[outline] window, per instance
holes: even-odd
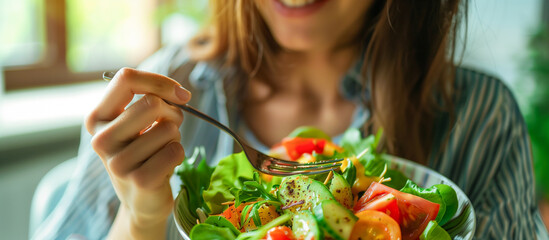
[[[98,79],[103,71],[117,69],[124,66],[134,67],[145,58],[155,51],[160,45],[160,26],[155,9],[160,0],[73,0],[69,1],[61,0],[20,0],[16,1],[6,0],[0,0],[0,37],[0,66],[4,71],[5,89],[9,90]]]
[[[163,42],[186,39],[197,29],[197,22],[204,18],[207,0],[86,0],[0,0],[0,53],[0,70],[3,70],[5,89],[8,90],[69,83],[98,79],[103,71],[114,70],[125,66],[134,67],[160,47]]]
[[[38,1],[28,0],[14,1],[0,0],[0,37],[0,66],[8,67],[13,66],[37,63],[45,48],[44,43],[44,23],[39,20],[44,18],[43,3]],[[19,23],[16,25],[13,23]]]

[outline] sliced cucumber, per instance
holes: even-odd
[[[325,229],[328,234],[332,237],[337,240],[344,240],[349,239],[353,227],[357,220],[357,218],[350,210],[346,208],[338,202],[334,200],[324,200],[318,205],[314,209],[314,214],[321,227]]]
[[[344,206],[349,209],[353,207],[353,197],[350,185],[349,184],[342,175],[339,174],[334,172],[334,173],[329,189],[332,194],[336,200]]]
[[[317,240],[324,239],[323,232],[320,228],[316,219],[310,210],[304,210],[306,211],[301,211],[297,213],[293,216],[293,220],[292,231],[297,239],[310,240]]]
[[[282,203],[284,211],[296,213],[296,212],[304,210],[311,210],[322,201],[325,200],[334,199],[333,196],[324,184],[309,177],[304,175],[296,175],[298,176],[285,177],[281,184],[278,191],[278,198]]]

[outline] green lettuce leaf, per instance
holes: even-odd
[[[309,126],[303,126],[297,128],[288,135],[289,138],[293,138],[297,137],[308,138],[325,139],[331,141],[331,140],[330,136],[321,130],[317,128]]]
[[[181,180],[182,182],[182,189],[185,188],[187,192],[188,200],[188,207],[192,216],[198,218],[196,211],[196,209],[201,209],[208,214],[210,211],[202,196],[202,192],[210,186],[210,178],[214,170],[214,168],[207,165],[203,148],[195,148],[193,155],[189,158],[185,159],[174,171]],[[195,163],[199,163],[195,168]]]
[[[192,240],[232,240],[236,239],[236,235],[228,228],[224,227],[220,227],[205,223],[201,223],[193,227],[189,235]]]
[[[349,164],[345,170],[342,174],[342,175],[345,179],[348,182],[349,186],[353,186],[354,183],[356,179],[356,168],[352,162],[353,161],[348,161],[348,165]]]
[[[253,180],[242,181],[239,185],[243,186],[240,188],[234,187],[229,190],[235,198],[235,207],[237,207],[243,202],[249,202],[256,201],[259,199],[274,201],[279,201],[274,195],[270,193],[272,189],[272,184],[267,184],[262,181],[260,176],[258,172],[253,172]]]
[[[235,236],[237,236],[241,233],[230,221],[225,218],[221,216],[209,216],[204,223],[216,226],[218,227],[227,228],[233,232]]]
[[[364,174],[367,176],[380,176],[383,172],[387,164],[382,154],[377,152],[377,150],[383,131],[381,130],[375,135],[371,135],[365,138],[363,138],[361,133],[359,129],[354,128],[346,131],[342,137],[340,145],[347,151],[345,153],[346,157],[353,156],[353,155],[359,157],[360,155],[359,162],[364,166],[365,172],[356,174]],[[368,150],[363,154],[362,154],[367,148]]]
[[[409,179],[401,172],[397,170],[392,169],[388,169],[385,175],[384,174],[384,178],[391,178],[391,180],[383,183],[385,185],[395,189],[400,189],[404,187]]]
[[[443,225],[450,221],[457,211],[459,204],[459,200],[458,200],[456,191],[450,186],[443,184],[437,184],[432,186],[437,189],[441,195],[441,197],[446,206],[446,209],[444,215],[439,224]]]
[[[229,189],[233,188],[243,189],[243,182],[250,181],[253,179],[253,175],[254,169],[247,159],[244,153],[240,151],[240,153],[230,155],[222,159],[221,159],[211,176],[210,184],[207,190],[203,192],[204,199],[213,214],[219,214],[224,210],[224,206],[220,204],[222,203],[235,200],[234,196]]]
[[[452,239],[448,232],[438,225],[436,221],[430,221],[425,229],[418,239],[423,240],[450,240]]]

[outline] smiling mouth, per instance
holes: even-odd
[[[281,14],[282,16],[295,18],[299,17],[303,17],[311,15],[320,10],[325,3],[330,0],[273,0],[274,5],[277,12]]]
[[[296,8],[303,7],[314,3],[318,0],[280,0],[281,3],[287,7],[294,8]]]

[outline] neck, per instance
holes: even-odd
[[[298,52],[282,52],[278,57],[278,67],[281,74],[274,80],[277,87],[287,90],[303,92],[307,91],[311,94],[327,97],[334,97],[338,92],[339,83],[342,77],[348,70],[355,61],[358,52],[356,47],[349,47],[332,51]]]
[[[248,92],[250,98],[242,106],[247,123],[261,141],[269,146],[279,141],[298,126],[315,126],[323,130],[332,136],[338,135],[348,128],[355,105],[341,96],[339,89],[340,80],[354,61],[357,51],[348,49],[331,53],[323,52],[308,53],[286,52],[276,56],[277,65],[269,84],[254,80],[249,81]]]

